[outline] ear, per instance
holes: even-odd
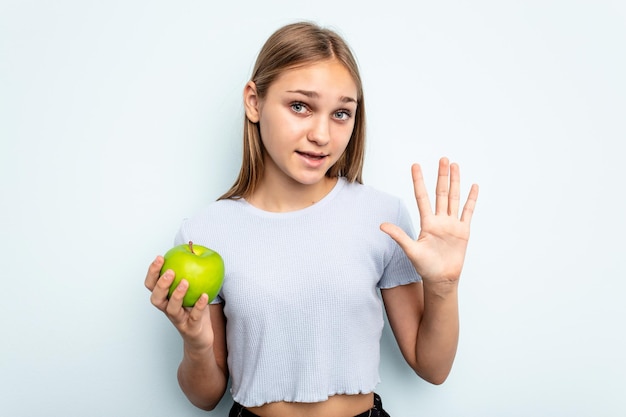
[[[244,106],[247,118],[253,123],[257,123],[260,119],[259,104],[259,99],[257,94],[256,85],[253,81],[249,81],[244,88],[243,96],[244,102]]]

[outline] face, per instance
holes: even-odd
[[[335,60],[328,60],[298,68],[287,70],[273,82],[262,100],[252,100],[255,108],[249,111],[247,99],[246,111],[251,121],[258,121],[262,140],[265,148],[265,168],[263,181],[277,180],[297,185],[312,186],[324,181],[326,172],[341,157],[349,142],[354,126],[354,119],[357,107],[357,87],[350,74],[343,64]]]

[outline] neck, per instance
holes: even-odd
[[[275,212],[288,212],[303,209],[312,205],[318,202],[326,196],[334,187],[338,180],[337,178],[331,178],[326,177],[314,184],[302,184],[292,180],[262,181],[252,195],[246,199],[249,203],[258,208],[266,211]]]

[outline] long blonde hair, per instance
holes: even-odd
[[[357,87],[357,107],[354,128],[348,145],[342,156],[326,173],[327,177],[345,176],[348,181],[362,183],[362,172],[365,149],[365,113],[362,83],[357,63],[348,45],[336,32],[308,22],[301,22],[287,25],[279,29],[270,36],[259,53],[250,79],[255,83],[258,97],[261,101],[265,97],[271,84],[283,71],[329,59],[336,59],[342,63],[350,73]],[[247,198],[253,193],[262,178],[264,170],[263,156],[265,151],[262,143],[258,124],[254,123],[244,116],[243,144],[243,154],[240,172],[233,186],[218,199]]]

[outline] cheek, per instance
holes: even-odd
[[[261,141],[266,149],[271,150],[275,148],[278,143],[280,143],[280,130],[276,128],[276,124],[272,123],[272,119],[265,114],[259,119],[259,130],[261,138],[260,137]]]
[[[345,149],[350,141],[354,128],[354,122],[350,125],[338,126],[334,133],[335,142],[338,148]]]
[[[260,128],[261,138],[263,142],[270,142],[274,143],[285,142],[296,139],[302,130],[302,126],[295,122],[291,119],[279,113],[266,112],[261,116],[259,124]]]

